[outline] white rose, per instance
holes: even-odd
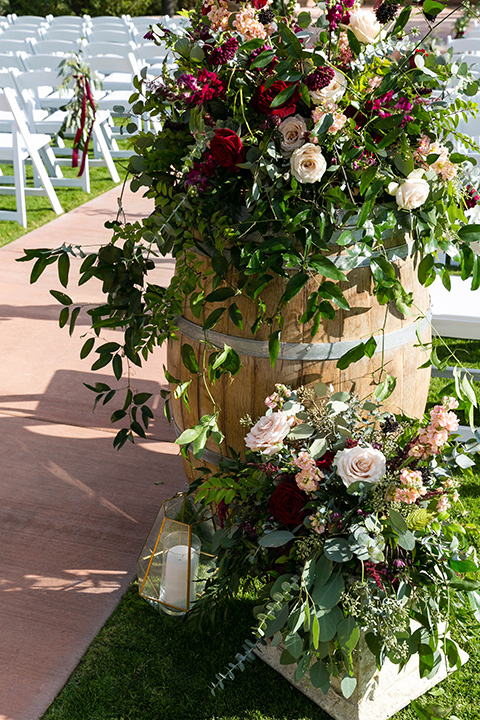
[[[382,29],[382,25],[378,21],[374,12],[364,9],[360,9],[355,12],[350,14],[349,27],[352,31],[359,42],[369,44],[379,40],[379,36]]]
[[[395,193],[396,202],[400,209],[411,210],[419,207],[424,204],[429,194],[429,184],[425,179],[417,177],[408,177],[397,189]]]
[[[299,115],[297,115],[288,117],[282,121],[278,128],[283,137],[281,144],[281,148],[284,153],[290,153],[297,148],[303,145],[305,141],[304,136],[307,130],[306,124],[303,118]]]
[[[291,429],[291,425],[290,420],[286,413],[279,411],[262,417],[251,429],[245,438],[245,443],[249,449],[260,452],[267,455],[273,455],[279,450],[285,437],[287,436]]]
[[[301,147],[296,149],[293,153],[290,160],[292,175],[301,183],[313,183],[319,181],[322,177],[326,170],[326,161],[321,151],[320,147],[311,143],[306,143]]]
[[[347,88],[347,82],[345,76],[337,70],[334,70],[334,76],[328,85],[320,90],[313,91],[309,91],[312,101],[315,105],[322,104],[329,106],[335,105],[343,96]]]
[[[359,481],[374,483],[379,481],[385,473],[386,463],[385,457],[382,452],[369,446],[366,447],[356,446],[340,451],[336,456],[335,461],[337,473],[342,479],[344,484],[347,488],[353,483]]]

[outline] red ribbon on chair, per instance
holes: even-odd
[[[76,133],[73,144],[72,159],[72,167],[77,167],[79,158],[79,150],[86,125],[87,98],[92,110],[93,117],[89,126],[86,139],[83,148],[83,152],[82,159],[78,176],[82,176],[88,155],[88,148],[95,120],[96,112],[95,102],[92,94],[88,80],[82,75],[76,77],[77,85],[80,85],[82,90],[82,107],[80,125]]]

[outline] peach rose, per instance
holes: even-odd
[[[297,115],[288,117],[283,120],[279,126],[278,129],[283,138],[280,144],[283,153],[290,154],[297,148],[303,145],[305,141],[304,138],[307,128],[304,120],[298,113]]]
[[[356,446],[351,448],[346,448],[338,453],[335,459],[337,474],[341,477],[344,484],[347,488],[352,484],[358,481],[362,481],[370,483],[376,483],[382,478],[385,472],[386,464],[385,457],[382,452],[371,447]]]
[[[320,148],[312,143],[306,143],[302,147],[295,149],[290,159],[291,171],[293,176],[301,183],[309,184],[320,181],[326,170],[326,161],[322,153]]]
[[[289,416],[285,413],[281,411],[263,416],[251,429],[245,438],[245,443],[250,450],[258,451],[266,455],[272,455],[279,451],[285,438],[291,430],[291,426]]]

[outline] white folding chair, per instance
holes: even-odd
[[[49,23],[49,27],[54,28],[60,27],[73,28],[83,28],[84,25],[91,25],[91,21],[89,18],[74,16],[56,16],[51,19]]]
[[[145,27],[148,29],[149,26],[162,22],[169,16],[137,16],[129,18],[129,22],[137,27]]]
[[[18,25],[26,24],[29,25],[40,25],[46,22],[47,18],[43,16],[33,15],[25,15],[17,16],[14,12],[11,16],[13,24]]]
[[[125,57],[134,50],[136,46],[133,41],[128,41],[123,43],[111,42],[93,42],[89,41],[83,48],[83,53],[86,58],[95,57],[99,55],[116,55],[121,57]]]
[[[104,24],[108,24],[115,25],[119,27],[123,27],[128,24],[123,17],[109,16],[97,16],[91,18],[91,22],[93,27]]]
[[[141,66],[148,65],[160,64],[168,54],[169,50],[166,46],[162,47],[150,42],[138,46],[132,51],[133,55],[137,59]]]
[[[29,130],[27,124],[15,97],[15,92],[10,88],[5,88],[0,95],[0,111],[11,113],[11,132],[0,132],[0,163],[13,165],[13,176],[0,175],[0,194],[15,194],[16,200],[16,209],[0,211],[0,220],[13,220],[27,228],[26,195],[47,195],[54,212],[58,215],[64,213],[62,208],[38,151],[50,144],[50,136],[41,134],[32,134]],[[26,187],[26,179],[25,164],[27,160],[31,160],[35,172],[41,183],[41,187]]]

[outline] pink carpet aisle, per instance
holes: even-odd
[[[29,285],[30,264],[15,262],[25,247],[56,247],[64,241],[95,246],[111,237],[103,222],[115,217],[119,192],[119,187],[0,249],[0,435],[0,720],[36,720],[47,709],[114,608],[134,576],[137,556],[162,500],[183,488],[185,482],[172,431],[164,420],[159,404],[164,350],[159,350],[143,370],[138,370],[132,384],[136,389],[154,393],[158,413],[147,439],[118,451],[113,449],[114,430],[108,418],[114,408],[100,408],[92,415],[92,394],[82,383],[100,380],[114,385],[109,371],[89,372],[91,363],[78,359],[86,327],[81,321],[72,339],[57,326],[60,306],[48,292],[61,287],[52,268],[37,284]],[[152,203],[127,192],[125,207],[129,220],[149,214]],[[98,288],[72,286],[71,293],[76,299],[95,303],[101,296]],[[173,261],[160,259],[155,272],[157,283],[165,282],[173,271]]]

